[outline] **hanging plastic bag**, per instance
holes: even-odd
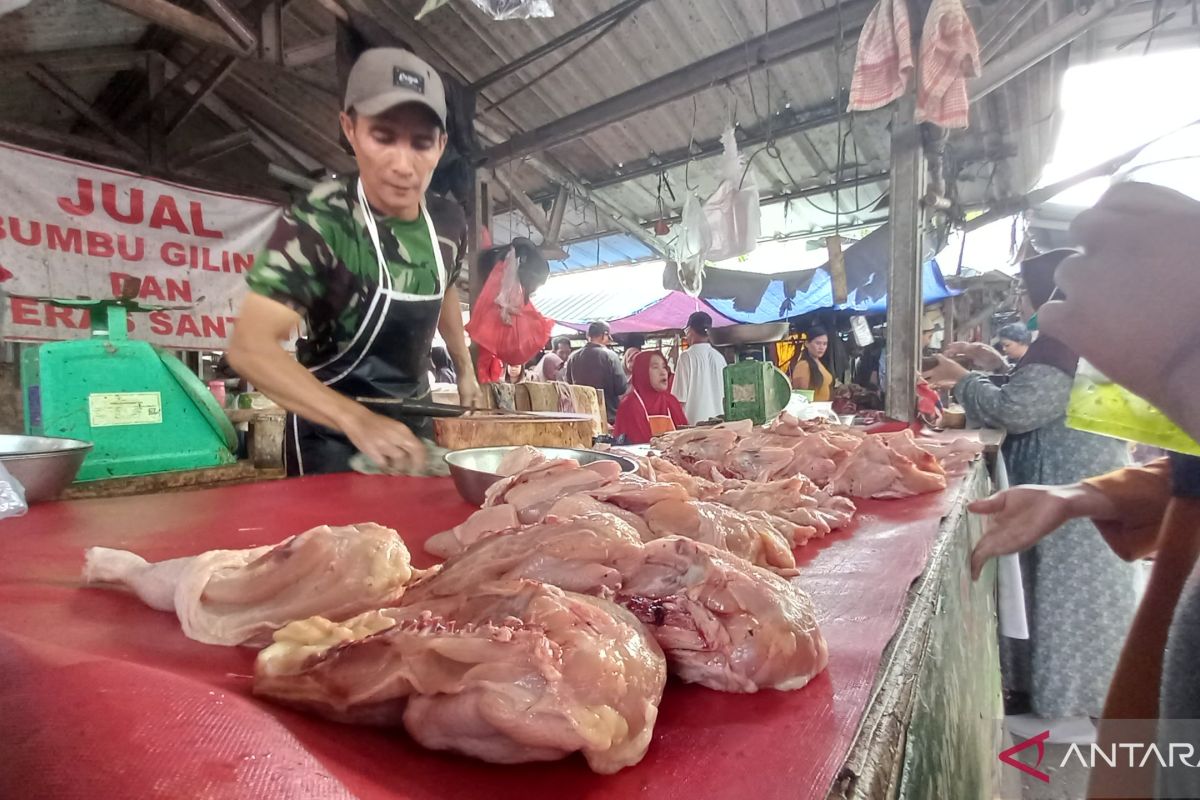
[[[752,172],[747,169],[739,153],[733,128],[727,128],[722,137],[724,151],[721,160],[721,182],[716,190],[704,203],[704,214],[709,232],[711,245],[706,257],[710,261],[719,261],[742,256],[754,250],[760,231],[760,213],[758,189]]]
[[[497,21],[536,18],[546,18],[555,16],[551,0],[471,0],[472,4]],[[449,2],[449,0],[427,0],[415,16],[418,20]]]
[[[492,269],[485,283],[466,329],[473,342],[492,353],[506,364],[524,364],[540,351],[549,338],[554,322],[544,316],[533,306],[519,280],[520,263],[514,248],[510,247],[503,260]]]
[[[25,490],[21,483],[0,463],[0,519],[21,516],[27,512],[28,508],[25,497]]]

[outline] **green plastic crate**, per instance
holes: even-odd
[[[776,416],[786,408],[791,398],[791,384],[787,377],[776,366],[765,362],[746,360],[727,366],[724,371],[724,409],[726,421],[750,419],[757,424],[762,424]]]

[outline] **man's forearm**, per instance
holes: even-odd
[[[325,386],[306,368],[280,346],[274,342],[251,347],[241,347],[229,350],[229,362],[234,369],[284,409],[317,424],[344,431],[354,418],[370,412],[362,405]]]
[[[473,374],[473,366],[465,335],[458,292],[455,287],[449,287],[443,299],[438,328],[458,374]]]

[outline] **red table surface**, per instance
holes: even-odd
[[[173,615],[154,611],[125,593],[81,588],[78,579],[86,546],[129,548],[153,560],[217,549],[269,544],[316,525],[374,521],[400,530],[420,567],[433,562],[420,547],[426,537],[463,519],[469,512],[448,479],[401,479],[347,474],[296,479],[176,494],[37,505],[24,517],[0,523],[0,797],[109,798],[360,798],[364,800],[552,797],[557,798],[824,798],[856,737],[886,647],[898,626],[909,588],[926,564],[942,518],[962,484],[957,478],[946,492],[899,501],[863,502],[854,528],[801,548],[801,583],[817,603],[830,652],[830,666],[801,691],[730,695],[670,681],[652,742],[644,761],[613,776],[593,775],[579,757],[551,763],[501,767],[419,748],[401,731],[367,729],[330,723],[271,705],[250,696],[253,650],[202,645],[184,638]]]

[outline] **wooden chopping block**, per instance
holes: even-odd
[[[478,447],[509,446],[526,444],[535,446],[581,448],[591,448],[593,439],[593,420],[586,415],[546,414],[541,418],[496,414],[434,419],[435,438],[438,445],[450,450],[460,450]]]

